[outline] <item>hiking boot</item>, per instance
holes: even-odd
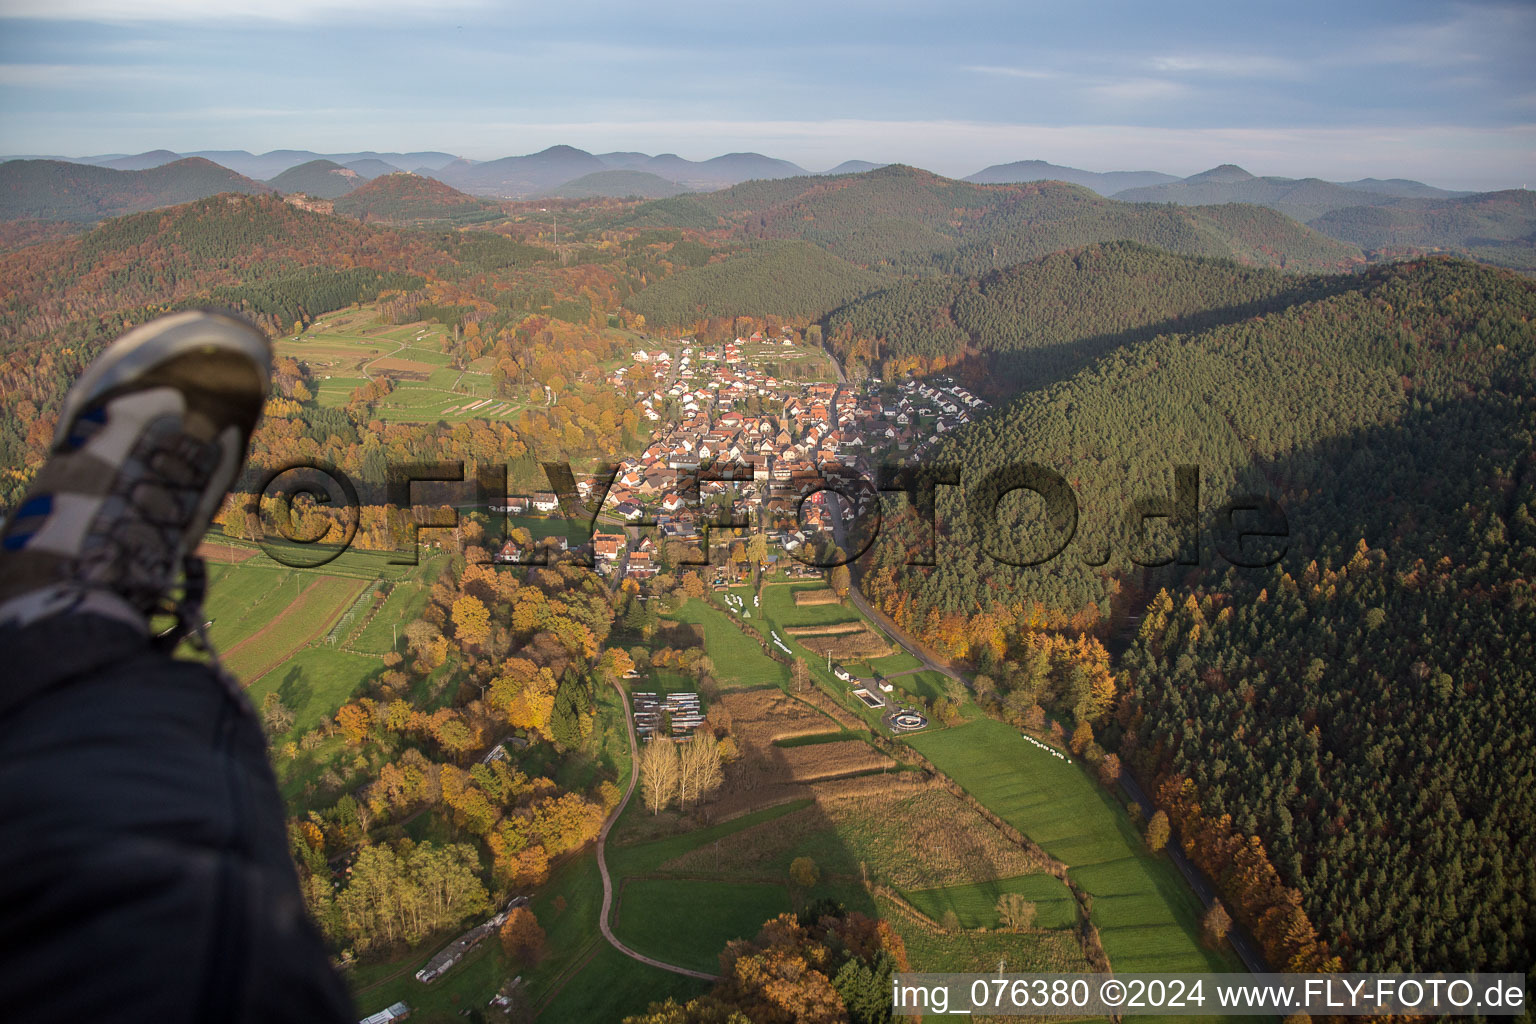
[[[88,368],[65,397],[50,457],[0,532],[0,625],[25,625],[62,612],[94,612],[129,622],[147,631],[150,616],[163,612],[177,615],[179,626],[168,647],[192,631],[201,638],[203,563],[193,552],[244,462],[247,444],[266,400],[271,372],[271,347],[263,335],[249,323],[228,315],[194,311],[168,315],[133,329],[112,343]],[[172,598],[179,574],[186,572],[185,595]]]

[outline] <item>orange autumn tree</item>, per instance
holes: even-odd
[[[838,905],[820,904],[808,909],[799,919],[786,913],[768,921],[754,940],[734,940],[721,955],[721,978],[711,993],[682,1005],[672,1000],[652,1005],[647,1013],[626,1018],[626,1024],[799,1024],[832,1024],[852,1019],[872,1019],[889,1005],[891,977],[910,968],[903,942],[887,921],[876,921],[860,913],[847,913]]]
[[[498,932],[502,947],[507,956],[527,966],[531,966],[539,961],[544,953],[545,933],[532,911],[525,907],[516,907],[510,913]]]
[[[478,598],[470,594],[465,594],[454,601],[452,613],[456,636],[462,643],[475,646],[482,646],[488,641],[490,634],[490,615],[484,603]]]
[[[1183,846],[1190,859],[1211,877],[1223,880],[1222,888],[1234,918],[1248,928],[1264,950],[1266,959],[1276,968],[1299,972],[1331,972],[1341,970],[1340,958],[1332,954],[1301,907],[1301,893],[1285,884],[1269,859],[1262,841],[1256,836],[1243,836],[1227,813],[1214,818],[1203,813],[1192,781],[1171,775],[1157,788],[1156,801],[1183,836]]]
[[[558,683],[549,667],[540,667],[525,658],[511,658],[504,663],[503,671],[491,684],[488,693],[489,702],[503,714],[507,722],[514,727],[544,732],[547,728],[554,706]]]
[[[373,701],[366,698],[343,705],[336,714],[336,722],[348,742],[354,745],[360,744],[369,733],[373,723]]]

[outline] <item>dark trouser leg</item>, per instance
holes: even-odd
[[[207,666],[172,660],[152,648],[144,636],[123,623],[92,615],[58,615],[22,629],[0,629],[0,894],[0,1001],[10,1019],[29,1021],[307,1021],[355,1020],[344,987],[329,966],[320,937],[304,912],[287,847],[283,808],[257,721]],[[25,694],[18,704],[5,694]]]

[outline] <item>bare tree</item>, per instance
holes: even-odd
[[[794,660],[792,666],[792,681],[795,692],[803,692],[808,689],[810,677],[808,667],[804,659],[797,656]]]
[[[1004,893],[997,901],[996,908],[1001,924],[1013,931],[1020,931],[1033,926],[1037,915],[1036,904],[1026,899],[1021,893]]]
[[[670,803],[679,790],[680,777],[678,752],[674,743],[661,739],[647,741],[641,748],[637,757],[643,797],[646,807],[656,814]]]
[[[708,730],[702,730],[695,733],[691,741],[682,748],[680,760],[680,804],[685,807],[689,799],[697,800],[709,794],[721,784],[723,777],[718,744]]]

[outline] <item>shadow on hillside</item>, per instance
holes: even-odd
[[[1268,484],[1267,492],[1281,504],[1289,531],[1279,566],[1297,578],[1313,559],[1337,566],[1349,561],[1362,538],[1372,549],[1382,549],[1401,570],[1416,558],[1432,563],[1448,556],[1455,565],[1497,564],[1509,555],[1507,533],[1485,518],[1489,510],[1509,525],[1526,489],[1536,485],[1536,458],[1528,442],[1536,425],[1520,399],[1492,390],[1478,396],[1425,404],[1408,409],[1397,421],[1335,436],[1279,458],[1254,460],[1251,464]],[[1179,596],[1228,572],[1227,562],[1213,554],[1209,539],[1221,525],[1215,515],[1232,496],[1213,493],[1202,496],[1201,535],[1204,539],[1204,566],[1182,567],[1174,564],[1143,570],[1138,590],[1149,598],[1162,587]],[[1235,568],[1235,576],[1267,580],[1272,570]],[[1244,541],[1245,554],[1257,550]]]
[[[926,771],[885,754],[907,749],[885,741],[880,751],[858,737],[871,737],[868,725],[813,688],[815,706],[775,687],[719,692],[715,700],[730,711],[730,732],[739,750],[718,793],[684,813],[646,811],[639,788],[614,833],[607,854],[616,885],[615,932],[638,950],[686,966],[717,970],[716,955],[731,938],[753,939],[762,925],[762,886],[779,887],[781,909],[800,914],[824,900],[892,924],[906,941],[914,969],[979,970],[995,968],[1000,941],[1023,951],[1036,939],[973,930],[996,924],[991,908],[1000,893],[1020,888],[1000,881],[1042,871],[1022,850],[1000,864],[994,853],[1012,843],[1000,834],[984,843],[965,831],[992,828],[965,808]],[[740,893],[740,910],[697,904],[689,895],[690,886],[717,896]],[[819,877],[808,887],[790,879],[797,858],[810,858]],[[937,920],[907,898],[915,892],[934,915],[954,907],[968,922]],[[1076,929],[1075,903],[1064,923],[1057,908],[1041,924]],[[947,890],[966,885],[962,898],[949,899]]]
[[[1203,332],[1297,305],[1369,287],[1369,276],[1338,276],[1298,279],[1295,287],[1269,298],[1213,308],[1185,316],[1170,318],[1116,332],[1097,334],[1062,343],[1032,348],[977,353],[947,368],[944,373],[972,382],[983,396],[994,401],[1005,400],[1064,381],[1102,357],[1122,347],[1148,341],[1160,335]]]
[[[1365,843],[1354,834],[1297,827],[1316,806],[1316,779],[1281,799],[1245,788],[1255,767],[1227,757],[1218,773],[1196,752],[1182,770],[1245,831],[1260,836],[1283,880],[1306,894],[1305,910],[1336,950],[1351,948],[1336,911],[1348,880],[1393,857],[1408,857],[1432,840],[1454,848],[1454,832],[1424,820],[1421,794],[1448,781],[1459,814],[1477,821],[1520,811],[1506,807],[1505,796],[1522,788],[1501,773],[1512,761],[1487,754],[1518,742],[1524,698],[1491,664],[1518,656],[1531,616],[1505,589],[1536,567],[1536,532],[1526,511],[1536,499],[1536,417],[1529,400],[1530,379],[1517,376],[1524,354],[1512,353],[1506,378],[1495,372],[1474,397],[1417,402],[1395,421],[1337,436],[1259,465],[1284,504],[1290,528],[1289,548],[1277,570],[1157,570],[1146,589],[1168,585],[1176,603],[1197,586],[1223,591],[1236,606],[1253,605],[1261,588],[1277,594],[1279,568],[1309,591],[1309,613],[1282,618],[1257,612],[1233,648],[1268,650],[1267,685],[1247,693],[1279,743],[1269,757],[1290,759],[1304,778],[1322,770],[1341,822],[1366,806],[1380,824]],[[1322,595],[1305,584],[1309,565],[1337,569],[1351,562],[1361,541],[1386,558],[1378,577],[1351,593],[1345,583],[1324,582]],[[1364,950],[1401,937],[1400,923],[1357,925],[1353,948]],[[1441,891],[1421,878],[1405,880],[1398,898],[1429,901]],[[1523,860],[1517,849],[1494,841],[1490,856]],[[1438,665],[1450,673],[1440,696],[1428,680]],[[1285,637],[1285,643],[1258,649],[1268,630]],[[1312,866],[1326,861],[1329,881],[1320,881]],[[1484,889],[1482,899],[1500,899],[1505,894]],[[1356,909],[1357,923],[1373,917]]]

